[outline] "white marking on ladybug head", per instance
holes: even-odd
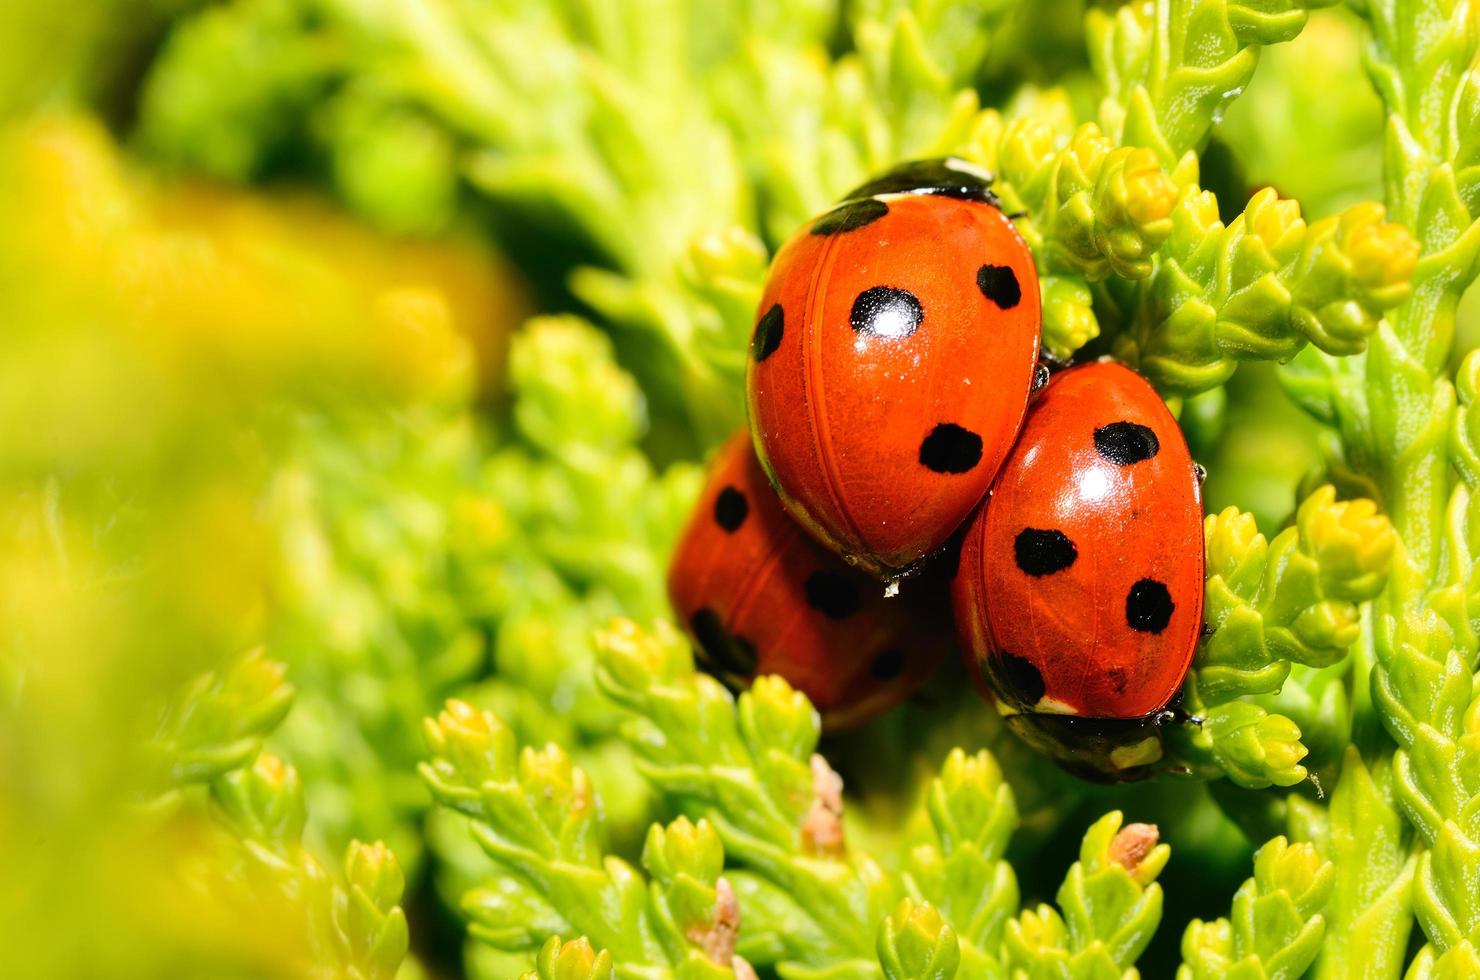
[[[1045,695],[1032,707],[1035,713],[1074,716],[1079,714],[1078,710],[1066,703]]]

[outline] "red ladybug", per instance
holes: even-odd
[[[748,404],[756,449],[791,515],[845,559],[887,580],[904,576],[941,545],[981,501],[1020,427],[1037,368],[1040,323],[1039,292],[1032,255],[989,191],[990,177],[959,161],[937,160],[906,165],[859,189],[786,243],[775,258],[759,309],[747,371]]]
[[[861,723],[907,697],[943,660],[950,646],[950,612],[942,589],[912,591],[888,600],[878,582],[844,563],[797,527],[780,505],[754,455],[749,436],[742,431],[720,450],[696,509],[682,535],[671,563],[668,586],[672,605],[695,643],[697,663],[732,688],[745,687],[758,674],[777,673],[810,698],[831,730]]]
[[[1018,442],[1002,468],[986,506],[968,527],[952,591],[961,643],[1008,712],[1101,719],[1140,719],[1164,709],[1183,683],[1202,627],[1204,544],[1199,474],[1175,420],[1151,386],[1135,372],[1114,363],[1093,363],[1068,370],[1051,380],[1029,413]]]

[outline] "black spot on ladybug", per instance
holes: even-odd
[[[1166,585],[1154,579],[1141,579],[1132,586],[1127,595],[1125,606],[1127,623],[1133,630],[1158,634],[1166,628],[1175,607]]]
[[[990,173],[965,161],[953,158],[934,158],[903,163],[887,171],[878,177],[856,188],[847,195],[847,199],[857,199],[889,194],[929,194],[984,202],[999,207],[999,202],[990,189],[993,179]]]
[[[1021,301],[1021,289],[1014,271],[1008,266],[985,264],[978,269],[976,280],[978,287],[985,297],[1001,309],[1006,310],[1015,307]]]
[[[717,524],[727,532],[733,533],[743,524],[748,514],[748,502],[743,493],[733,486],[726,485],[717,496],[714,507],[714,517]]]
[[[859,592],[852,582],[838,573],[826,571],[817,571],[808,576],[803,585],[808,605],[832,619],[844,619],[858,611],[860,603]]]
[[[919,451],[919,463],[936,472],[946,474],[966,473],[975,467],[981,459],[983,443],[980,436],[953,423],[942,423],[935,426],[922,442]]]
[[[1036,577],[1046,576],[1071,567],[1077,559],[1077,548],[1071,539],[1060,530],[1025,528],[1017,534],[1014,543],[1014,556],[1017,567],[1027,574]]]
[[[850,313],[850,323],[854,331],[862,336],[893,340],[906,338],[913,334],[923,320],[923,310],[919,301],[912,293],[902,289],[886,286],[876,286],[865,290],[856,297]]]
[[[754,647],[747,639],[727,634],[719,615],[713,610],[705,606],[697,611],[691,619],[690,624],[699,647],[701,663],[708,669],[718,674],[746,678],[755,672],[757,659]]]
[[[898,649],[889,649],[880,653],[872,662],[870,666],[870,674],[877,681],[889,681],[899,676],[903,671],[905,664],[904,654]]]
[[[887,214],[889,209],[885,202],[874,199],[848,201],[823,215],[811,227],[811,234],[822,236],[853,231],[872,223]]]
[[[751,345],[752,356],[757,363],[763,361],[775,351],[781,342],[784,326],[784,314],[780,303],[773,305],[757,322],[753,335]]]
[[[1106,675],[1114,690],[1118,694],[1123,694],[1127,685],[1127,676],[1125,670],[1119,667],[1112,667],[1107,670]]]
[[[1004,651],[1000,656],[1000,681],[1006,689],[1002,693],[1026,707],[1030,708],[1038,703],[1045,694],[1046,688],[1041,672],[1031,661]]]
[[[1093,438],[1096,450],[1104,458],[1118,465],[1127,466],[1155,457],[1159,451],[1159,441],[1155,433],[1146,426],[1127,421],[1118,421],[1095,429]]]

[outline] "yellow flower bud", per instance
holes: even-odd
[[[1397,286],[1401,294],[1395,299],[1384,298],[1383,307],[1394,305],[1406,297],[1420,254],[1420,244],[1404,225],[1384,221],[1385,209],[1378,202],[1364,202],[1348,209],[1339,218],[1339,236],[1342,250],[1351,262],[1353,280],[1364,289],[1378,294]]]
[[[1125,186],[1126,209],[1135,225],[1146,226],[1169,219],[1179,195],[1179,190],[1174,180],[1163,171],[1154,153],[1147,148],[1130,148],[1124,164],[1121,179]]]
[[[1029,184],[1053,159],[1056,149],[1056,136],[1050,128],[1032,117],[1021,117],[1009,123],[1001,142],[1000,165],[1004,176],[1009,182],[1020,185]]]
[[[1279,262],[1298,251],[1306,229],[1306,224],[1301,216],[1299,203],[1293,200],[1281,199],[1273,188],[1264,188],[1255,194],[1248,204],[1244,213],[1249,234],[1263,244],[1270,256]]]
[[[1297,512],[1297,524],[1304,547],[1318,563],[1325,592],[1334,597],[1360,601],[1374,596],[1384,585],[1397,539],[1388,517],[1378,512],[1375,502],[1367,499],[1336,501],[1334,488],[1327,484],[1309,495]]]
[[[378,841],[368,844],[355,840],[348,847],[345,861],[346,877],[351,886],[362,890],[376,908],[385,913],[400,902],[405,884],[404,875],[395,856],[384,842]]]
[[[1259,530],[1254,516],[1233,506],[1229,506],[1216,515],[1209,515],[1205,520],[1206,561],[1209,575],[1231,576],[1252,557],[1261,559],[1267,548],[1267,543]]]

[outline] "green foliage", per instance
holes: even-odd
[[[1002,856],[1017,819],[1012,793],[991,755],[954,750],[925,795],[929,835],[907,852],[897,873],[847,844],[840,779],[815,752],[819,718],[810,703],[778,677],[762,677],[737,700],[709,676],[695,673],[686,644],[662,627],[650,634],[619,620],[604,634],[600,666],[602,688],[631,713],[623,735],[643,757],[643,772],[686,817],[650,832],[642,861],[655,882],[647,892],[628,865],[599,851],[598,805],[583,773],[556,747],[516,753],[511,731],[493,715],[454,701],[427,729],[433,757],[421,770],[439,801],[472,817],[473,834],[506,876],[471,892],[466,899],[476,936],[503,949],[531,949],[545,936],[577,929],[612,951],[618,974],[645,975],[639,964],[698,964],[696,949],[734,951],[789,978],[866,977],[1007,977],[1015,967],[1036,975],[1096,975],[1110,963],[1127,970],[1149,942],[1161,915],[1161,890],[1153,881],[1170,856],[1151,825],[1122,826],[1119,812],[1094,824],[1059,891],[1061,914],[1046,906],[1014,916],[1019,902],[1016,878]]]
[[[593,950],[588,940],[581,938],[562,944],[558,936],[551,936],[542,948],[536,959],[535,968],[522,975],[521,980],[613,980],[614,975],[611,954],[604,949],[598,953]]]
[[[1341,774],[1328,808],[1296,797],[1290,800],[1292,833],[1311,841],[1331,864],[1336,880],[1324,915],[1329,923],[1313,976],[1334,979],[1356,975],[1397,976],[1400,972],[1412,921],[1411,888],[1414,858],[1409,849],[1405,824],[1392,799],[1392,788],[1385,765],[1370,770],[1355,747],[1346,748]]]
[[[182,26],[183,41],[204,64],[210,64],[211,80],[181,76],[161,86],[150,104],[151,130],[163,133],[188,129],[196,138],[175,149],[183,163],[226,178],[243,179],[265,172],[278,159],[294,151],[298,114],[309,108],[324,91],[336,61],[334,49],[315,33],[309,11],[286,0],[261,0],[245,7],[209,9]],[[232,84],[209,84],[231,78]]]
[[[740,944],[747,957],[762,963],[772,956],[810,967],[871,972],[877,922],[899,898],[898,888],[871,857],[846,851],[842,821],[841,781],[815,750],[821,724],[811,704],[779,677],[763,677],[737,702],[714,678],[695,673],[686,641],[666,628],[650,636],[624,621],[603,634],[598,678],[612,699],[632,713],[623,734],[641,755],[643,774],[684,812],[710,822],[723,840],[726,854],[750,873],[733,878],[743,909],[783,932],[767,939],[778,947],[772,953]],[[797,977],[814,975],[798,968],[789,971]]]
[[[1013,793],[992,756],[982,751],[971,757],[958,748],[949,755],[938,776],[928,787],[925,806],[936,840],[911,847],[905,861],[903,883],[910,896],[938,909],[960,928],[960,959],[967,976],[993,976],[998,969],[994,959],[1007,923],[1019,901],[1018,884],[1012,868],[1002,857],[1018,818]]]
[[[1090,57],[1107,91],[1099,109],[1102,126],[1118,142],[1151,147],[1168,167],[1189,150],[1201,150],[1211,129],[1231,101],[1245,88],[1254,73],[1261,46],[1292,40],[1305,25],[1309,9],[1331,5],[1332,0],[1248,3],[1229,0],[1154,0],[1122,7],[1113,14],[1098,10],[1087,12]]]
[[[232,771],[212,783],[212,799],[224,825],[238,838],[239,854],[225,857],[229,883],[241,891],[231,898],[266,907],[301,908],[306,918],[307,951],[311,958],[306,975],[367,980],[392,980],[407,952],[409,938],[406,918],[399,904],[405,881],[396,859],[384,845],[351,842],[343,861],[344,883],[337,883],[301,842],[306,816],[297,772],[270,754],[261,754],[251,767]]]
[[[1279,836],[1266,843],[1255,856],[1254,874],[1234,896],[1231,918],[1205,923],[1194,919],[1183,938],[1184,962],[1177,974],[1179,980],[1226,977],[1235,980],[1298,980],[1318,955],[1325,929],[1325,919],[1320,913],[1332,890],[1334,871],[1329,862],[1322,862],[1311,844],[1290,844]]]
[[[1074,273],[1088,282],[1100,282],[1113,273],[1126,278],[1142,278],[1150,272],[1149,258],[1172,231],[1170,216],[1179,190],[1148,149],[1116,146],[1092,123],[1085,123],[1066,138],[1061,127],[1068,121],[1068,107],[1046,97],[1040,109],[1005,123],[994,113],[984,114],[977,127],[975,149],[1005,182],[1004,200],[1010,210],[1026,210],[1034,220],[1024,223],[1024,233],[1041,266],[1050,273]]]
[[[616,366],[608,339],[574,317],[532,320],[511,342],[508,383],[514,396],[507,436],[488,433],[469,398],[409,410],[397,403],[366,410],[335,404],[293,416],[287,450],[266,495],[280,562],[273,647],[293,665],[301,699],[280,741],[327,792],[314,804],[331,842],[372,834],[392,839],[411,868],[419,863],[416,822],[428,802],[412,771],[422,752],[421,719],[445,698],[462,692],[498,706],[525,738],[598,746],[616,724],[592,682],[592,631],[619,609],[654,615],[665,608],[664,561],[697,488],[697,471],[687,464],[658,471],[634,445],[646,429],[645,401],[629,375]],[[610,788],[618,822],[646,822],[643,796]],[[474,688],[492,659],[498,678]]]
[[[1382,312],[1404,300],[1417,249],[1401,226],[1384,223],[1379,205],[1356,205],[1342,215],[1306,225],[1297,202],[1280,200],[1272,189],[1255,194],[1238,218],[1224,225],[1215,196],[1197,187],[1197,156],[1225,107],[1250,81],[1261,46],[1291,40],[1304,26],[1309,8],[1328,4],[1243,4],[1218,0],[1157,1],[1123,7],[1114,14],[1091,10],[1087,16],[1093,65],[1106,90],[1100,109],[1101,126],[1114,142],[1149,147],[1162,166],[1172,172],[1178,189],[1159,251],[1129,283],[1109,282],[1102,304],[1115,312],[1113,351],[1171,394],[1197,393],[1224,383],[1241,359],[1289,360],[1308,342],[1328,353],[1347,355],[1361,350]]]
[[[254,650],[181,686],[162,713],[160,730],[151,744],[172,789],[151,808],[154,820],[192,823],[208,813],[218,828],[202,853],[186,864],[186,883],[226,910],[237,910],[249,921],[267,916],[278,921],[291,937],[288,955],[303,976],[393,980],[406,956],[409,942],[407,921],[400,904],[406,881],[396,858],[385,844],[350,841],[341,863],[342,880],[328,870],[303,843],[307,814],[298,771],[271,753],[260,752],[262,738],[280,723],[290,707],[294,692],[284,682],[284,668]],[[185,793],[191,785],[206,787],[208,799]]]
[[[1368,83],[1361,62],[1364,27],[1344,4],[1314,13],[1298,38],[1262,51],[1258,70],[1245,92],[1235,100],[1217,129],[1218,141],[1235,157],[1251,186],[1273,185],[1299,202],[1308,215],[1323,217],[1364,200],[1381,198],[1383,105]],[[1319,167],[1310,166],[1312,160],[1323,161]]]
[[[1312,667],[1327,667],[1343,657],[1359,634],[1359,604],[1376,596],[1385,584],[1395,540],[1390,524],[1370,500],[1336,501],[1334,488],[1326,485],[1308,496],[1297,511],[1295,524],[1268,541],[1258,531],[1252,518],[1231,508],[1208,518],[1206,528],[1208,579],[1205,619],[1214,632],[1197,653],[1197,686],[1204,705],[1222,704],[1236,696],[1276,692],[1288,675],[1292,662]]]
[[[1308,343],[1330,355],[1360,353],[1384,311],[1404,301],[1417,257],[1417,245],[1401,225],[1384,222],[1382,206],[1368,202],[1308,225],[1301,217],[1298,202],[1281,200],[1271,188],[1255,194],[1239,217],[1225,226],[1218,219],[1218,204],[1208,192],[1184,194],[1173,217],[1173,230],[1162,253],[1163,260],[1133,301],[1122,297],[1125,308],[1136,310],[1130,328],[1115,339],[1114,352],[1168,392],[1194,393],[1225,382],[1241,359],[1289,360]]]
[[[1464,472],[1463,439],[1449,436],[1467,427],[1447,371],[1458,294],[1475,278],[1480,226],[1472,218],[1467,175],[1476,163],[1474,143],[1459,135],[1473,130],[1476,110],[1474,60],[1479,40],[1468,3],[1419,5],[1375,3],[1361,9],[1373,32],[1368,68],[1388,111],[1385,178],[1391,211],[1411,228],[1422,248],[1411,299],[1390,315],[1367,357],[1347,363],[1309,359],[1290,377],[1293,392],[1342,436],[1339,467],[1376,488],[1403,542],[1387,589],[1376,606],[1373,628],[1373,704],[1397,746],[1391,772],[1397,804],[1417,833],[1419,847],[1413,881],[1413,907],[1431,945],[1411,972],[1440,975],[1474,958],[1477,920],[1473,890],[1475,829],[1469,825],[1477,794],[1466,747],[1475,696],[1472,677],[1477,643],[1472,615],[1474,521],[1467,521],[1469,484],[1452,476]]]
[[[682,818],[664,828],[653,825],[643,849],[643,863],[652,878],[648,883],[623,860],[602,853],[599,804],[585,773],[556,745],[516,752],[513,732],[492,714],[453,699],[426,731],[433,758],[420,770],[438,801],[468,816],[479,844],[508,878],[465,897],[473,935],[498,947],[515,951],[539,947],[549,935],[576,931],[609,949],[620,976],[699,978],[730,976],[738,914],[733,890],[721,876],[724,854],[717,834],[704,820],[695,825]],[[558,959],[547,952],[542,958],[554,963]],[[580,959],[573,953],[558,960]]]
[[[1014,976],[1087,978],[1110,977],[1134,978],[1139,975],[1132,965],[1149,942],[1161,919],[1163,895],[1155,879],[1171,856],[1166,844],[1157,844],[1157,828],[1143,824],[1121,825],[1123,817],[1118,811],[1105,815],[1086,832],[1078,860],[1070,869],[1057,895],[1058,909],[1045,905],[1025,910],[1007,925],[1004,947],[1005,957]]]
[[[202,673],[164,706],[151,746],[159,757],[159,784],[172,789],[210,781],[249,764],[260,752],[264,738],[281,723],[293,703],[294,691],[286,682],[284,665],[269,660],[259,649],[241,655],[222,670]]]
[[[906,897],[893,913],[885,917],[879,929],[878,950],[879,961],[887,980],[949,980],[957,974],[961,957],[959,945],[954,932],[929,903],[917,903]]]
[[[1307,342],[1335,355],[1360,352],[1382,313],[1405,299],[1418,248],[1402,226],[1384,222],[1382,207],[1369,202],[1309,225],[1301,219],[1299,205],[1266,190],[1252,197],[1239,217],[1224,225],[1215,195],[1198,187],[1198,150],[1228,99],[1249,80],[1259,47],[1297,35],[1307,16],[1302,4],[1263,9],[1208,0],[1184,4],[1161,2],[1123,6],[1114,16],[1093,9],[1088,16],[1094,65],[1106,88],[1099,127],[1087,122],[1070,136],[1066,112],[1047,99],[1005,125],[988,111],[977,125],[968,152],[1002,173],[1007,207],[1027,214],[1021,225],[1043,272],[1044,346],[1062,359],[1100,334],[1102,324],[1113,332],[1112,350],[1171,394],[1197,393],[1226,382],[1240,359],[1290,360]],[[1097,303],[1086,287],[1101,282]]]
[[[1253,516],[1231,507],[1205,521],[1207,580],[1204,620],[1212,632],[1199,647],[1185,690],[1186,709],[1201,718],[1201,725],[1180,728],[1179,750],[1190,759],[1205,758],[1240,785],[1251,788],[1294,785],[1307,778],[1301,729],[1294,721],[1244,697],[1279,694],[1294,666],[1329,669],[1340,663],[1360,634],[1360,606],[1383,589],[1396,540],[1390,524],[1370,500],[1336,501],[1334,489],[1326,485],[1308,496],[1297,511],[1295,523],[1269,541],[1258,531]],[[1327,686],[1327,696],[1338,702],[1324,713],[1306,707],[1305,716],[1336,731],[1328,741],[1343,743],[1349,736],[1339,687]],[[1309,695],[1312,687],[1302,683],[1298,689]]]

